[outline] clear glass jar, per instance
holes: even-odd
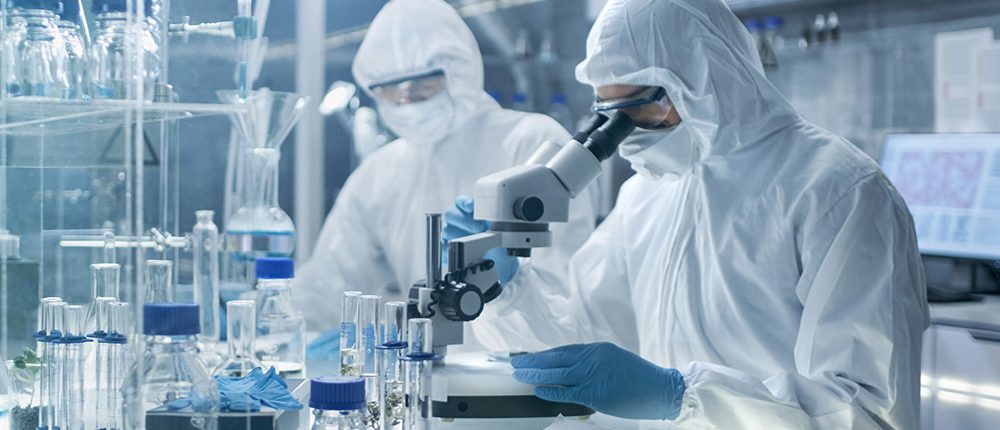
[[[199,305],[187,303],[146,303],[143,307],[143,325],[146,348],[142,357],[132,369],[130,379],[138,377],[142,382],[144,397],[138,398],[131,385],[125,385],[128,423],[137,429],[143,421],[147,411],[159,408],[191,414],[193,428],[208,430],[218,428],[217,415],[220,399],[215,381],[197,355],[197,336],[199,329]]]
[[[94,13],[96,24],[90,57],[91,67],[91,97],[103,99],[126,99],[126,89],[129,82],[141,81],[143,89],[143,99],[152,101],[155,85],[160,77],[160,49],[156,38],[150,33],[148,20],[136,20],[137,29],[141,32],[141,46],[143,58],[143,71],[141,76],[128,76],[126,56],[126,43],[128,35],[127,15],[124,2],[112,0],[94,0],[92,9]]]
[[[362,430],[366,429],[363,419],[365,404],[365,383],[362,378],[353,376],[325,376],[310,380],[310,398],[309,405],[313,410],[314,422],[311,430]]]
[[[291,290],[294,273],[294,261],[289,258],[261,258],[256,261],[256,275],[258,279],[256,302],[256,312],[257,322],[256,355],[265,368],[272,367],[283,377],[304,375],[305,371],[305,321],[293,299]]]
[[[65,70],[67,79],[67,89],[65,97],[69,99],[76,99],[85,98],[86,88],[87,55],[81,28],[64,6],[64,13],[61,13],[62,18],[56,23],[63,40],[66,56]],[[68,1],[63,4],[75,4],[75,1]]]
[[[2,46],[3,54],[2,66],[6,97],[34,96],[59,98],[66,96],[69,85],[66,70],[67,57],[63,38],[56,24],[56,12],[59,8],[59,2],[51,0],[17,0],[7,4],[11,6],[8,27],[4,34]]]

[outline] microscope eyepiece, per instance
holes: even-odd
[[[581,143],[585,142],[590,135],[601,126],[608,121],[608,116],[602,113],[596,113],[587,120],[584,126],[573,135],[573,139]]]
[[[635,124],[628,115],[619,111],[589,135],[584,145],[599,161],[603,161],[613,155],[619,145],[635,128]]]

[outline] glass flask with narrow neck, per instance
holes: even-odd
[[[235,300],[227,303],[227,338],[228,354],[223,361],[213,372],[214,376],[241,377],[247,375],[255,368],[263,368],[263,364],[254,356],[255,334],[256,330],[255,303],[250,300]]]
[[[305,371],[305,321],[292,296],[292,279],[294,275],[294,261],[289,258],[263,258],[256,261],[256,273],[258,280],[256,301],[257,335],[255,348],[258,359],[267,367],[275,367],[278,373],[284,377],[302,375]]]
[[[311,430],[364,430],[363,413],[365,406],[365,383],[362,378],[351,376],[323,376],[311,380],[309,406],[313,409],[314,423]]]

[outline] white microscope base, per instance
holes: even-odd
[[[435,366],[433,370],[433,390],[434,394],[433,417],[444,419],[551,418],[561,414],[568,417],[577,416],[587,416],[593,414],[593,410],[579,405],[550,402],[540,399],[533,395],[533,386],[516,381],[513,377],[513,369],[508,362],[490,361],[487,352],[448,354],[443,365]]]

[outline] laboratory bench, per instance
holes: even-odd
[[[921,383],[921,418],[923,430],[964,428],[969,429],[995,428],[1000,421],[1000,295],[983,295],[977,301],[954,303],[935,303],[930,305],[931,325],[924,335]]]

